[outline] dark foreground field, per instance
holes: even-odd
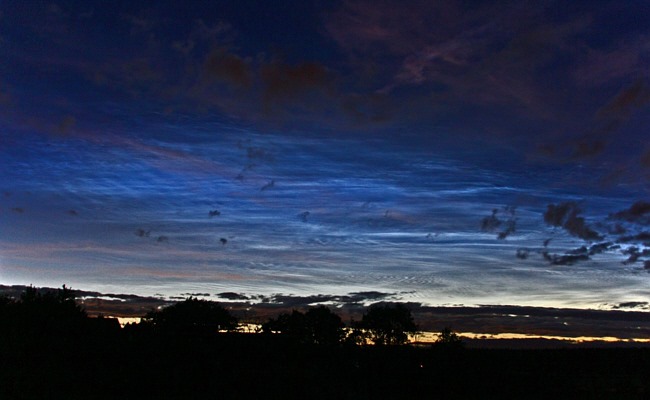
[[[0,344],[0,399],[7,399],[270,399],[348,399],[413,398],[442,399],[552,399],[556,398],[631,399],[650,398],[650,349],[592,349],[524,350],[454,349],[400,346],[309,346],[292,343],[276,335],[229,334],[184,336],[154,335],[120,329],[50,336],[6,337]]]

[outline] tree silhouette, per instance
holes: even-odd
[[[233,316],[222,306],[215,302],[190,297],[184,301],[164,308],[160,310],[147,313],[143,320],[144,324],[148,324],[160,331],[178,333],[215,333],[221,330],[234,330],[237,326],[237,319]]]
[[[4,295],[0,295],[0,313],[6,312],[9,308],[13,305],[14,301],[13,299],[9,297]]]
[[[270,318],[267,322],[262,325],[262,329],[263,333],[279,333],[290,337],[301,338],[306,336],[306,328],[305,317],[303,313],[294,309],[291,313],[281,313],[276,319]]]
[[[302,343],[327,345],[331,345],[340,343],[344,336],[344,325],[340,317],[325,306],[311,308],[305,313],[295,310],[290,314],[284,313],[278,316],[277,319],[271,319],[262,326],[263,332],[268,333],[274,332],[282,334],[295,340]]]
[[[340,343],[340,342],[344,336],[344,325],[340,317],[325,306],[320,306],[318,307],[310,308],[305,315],[306,322],[309,329],[309,334],[313,343],[318,344],[331,345]]]
[[[68,331],[79,330],[80,326],[87,317],[84,309],[75,302],[74,292],[63,284],[62,288],[55,291],[44,291],[31,287],[27,288],[22,294],[19,302],[16,303],[17,309],[17,316],[23,320],[23,326],[42,331]]]
[[[361,328],[361,322],[351,321],[351,327],[342,341],[345,345],[350,346],[362,345],[367,344],[368,335],[369,336],[365,330]]]
[[[358,326],[369,333],[370,339],[377,345],[400,345],[407,342],[409,333],[414,334],[418,329],[408,308],[401,304],[396,304],[392,305],[386,304],[375,304],[370,307],[364,315]]]
[[[62,289],[39,289],[29,286],[18,299],[6,297],[0,299],[0,318],[3,328],[0,334],[4,336],[11,337],[23,342],[38,340],[50,337],[70,337],[81,333],[88,319],[84,309],[75,302],[74,292],[63,284]]]
[[[461,338],[454,332],[448,327],[444,327],[440,333],[435,343],[437,346],[441,346],[449,348],[459,348],[463,347],[463,343]]]

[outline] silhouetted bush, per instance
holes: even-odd
[[[0,301],[0,315],[6,328],[3,333],[27,340],[29,338],[44,337],[61,334],[69,334],[81,332],[85,326],[87,316],[83,308],[76,303],[73,291],[64,285],[61,289],[54,291],[42,291],[32,287],[27,288],[22,294],[18,300],[6,298]]]
[[[375,304],[370,307],[363,316],[358,326],[369,334],[370,340],[377,345],[398,345],[405,344],[408,339],[408,334],[414,334],[418,329],[408,308],[401,304],[396,304],[392,305],[386,304]]]
[[[190,297],[184,301],[172,305],[159,310],[148,312],[142,321],[142,325],[152,325],[155,331],[173,333],[216,333],[222,330],[231,331],[236,329],[238,321],[230,312],[217,303],[212,301],[202,300]]]
[[[459,349],[464,347],[464,343],[460,337],[448,327],[444,327],[440,333],[439,336],[435,342],[435,346],[450,349]]]
[[[344,336],[344,325],[340,317],[325,306],[311,308],[305,313],[295,310],[290,314],[285,313],[278,316],[277,319],[271,319],[262,326],[263,333],[279,333],[288,337],[301,343],[312,344],[331,345],[340,343]]]

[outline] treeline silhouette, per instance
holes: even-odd
[[[139,324],[129,324],[122,329],[113,318],[90,318],[75,301],[72,290],[64,288],[45,292],[30,287],[18,298],[0,298],[0,399],[179,399],[206,398],[325,399],[407,398],[412,397],[466,399],[473,398],[649,398],[650,354],[647,349],[513,350],[489,350],[465,349],[459,337],[448,328],[443,329],[438,343],[423,348],[405,345],[408,335],[418,331],[410,312],[404,305],[381,304],[369,307],[361,319],[346,326],[335,312],[323,306],[282,314],[265,322],[257,334],[238,333],[237,319],[218,303],[192,298],[148,313]]]

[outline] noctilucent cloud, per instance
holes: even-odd
[[[374,291],[398,294],[398,299],[432,305],[508,304],[557,307],[606,308],[625,302],[647,302],[650,298],[650,69],[650,5],[646,2],[595,1],[535,2],[363,1],[122,2],[66,1],[40,2],[10,1],[0,3],[0,281],[5,284],[66,285],[89,290],[171,296],[186,292],[309,295]]]

